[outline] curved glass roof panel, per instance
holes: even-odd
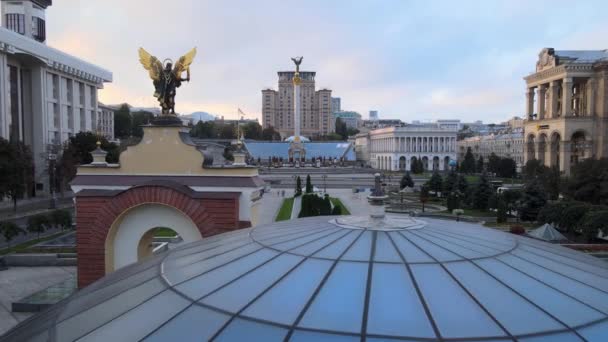
[[[360,341],[363,336],[370,341],[604,341],[608,335],[608,263],[563,247],[490,229],[475,224],[425,218],[416,229],[375,229],[333,224],[330,217],[313,217],[266,225],[220,235],[182,246],[140,263],[120,269],[45,311],[25,321],[1,337],[0,341],[73,341],[77,340],[224,341]]]

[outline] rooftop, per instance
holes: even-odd
[[[174,249],[167,253],[116,271],[48,310],[26,321],[3,337],[0,341],[48,340],[54,341],[91,340],[165,341],[204,340],[241,341],[256,339],[262,341],[434,341],[604,341],[608,328],[608,264],[598,259],[555,245],[486,228],[471,223],[426,219],[400,229],[371,229],[333,224],[328,217],[315,217],[260,226],[219,235]]]

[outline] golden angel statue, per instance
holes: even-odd
[[[174,66],[170,59],[165,59],[164,63],[166,62],[165,66],[155,57],[142,48],[139,48],[139,59],[144,68],[149,71],[149,75],[153,82],[155,89],[154,97],[157,98],[162,109],[162,114],[174,114],[176,88],[180,87],[182,81],[190,81],[190,66],[196,54],[196,48],[194,48],[180,58]],[[186,72],[186,78],[182,78],[183,72]]]

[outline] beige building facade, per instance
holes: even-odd
[[[512,158],[516,163],[518,171],[524,164],[524,158],[523,154],[524,140],[523,130],[519,129],[514,132],[502,133],[471,137],[458,141],[458,158],[463,161],[468,148],[470,148],[476,160],[481,156],[486,163],[492,153],[501,158]]]
[[[524,78],[526,82],[526,111],[527,115],[524,125],[525,144],[524,149],[524,163],[532,159],[540,160],[547,166],[557,166],[562,173],[569,175],[573,165],[587,158],[600,158],[608,156],[608,50],[560,51],[545,47],[540,53],[536,66],[536,72]]]
[[[301,113],[300,118],[300,122],[301,134],[306,137],[315,137],[326,135],[332,131],[332,109],[331,90],[327,89],[316,90],[315,85],[316,72],[302,71],[299,74],[301,79],[300,88]],[[294,71],[287,71],[285,72],[278,72],[278,90],[268,89],[262,90],[262,124],[264,128],[272,126],[281,134],[282,138],[286,138],[294,134],[294,87],[293,83]]]

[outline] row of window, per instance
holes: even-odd
[[[16,13],[10,13],[5,15],[6,27],[11,30],[20,34],[25,35],[26,32],[25,27],[25,15]],[[46,25],[44,20],[40,18],[36,17],[32,17],[32,34],[33,38],[43,43],[46,39]]]

